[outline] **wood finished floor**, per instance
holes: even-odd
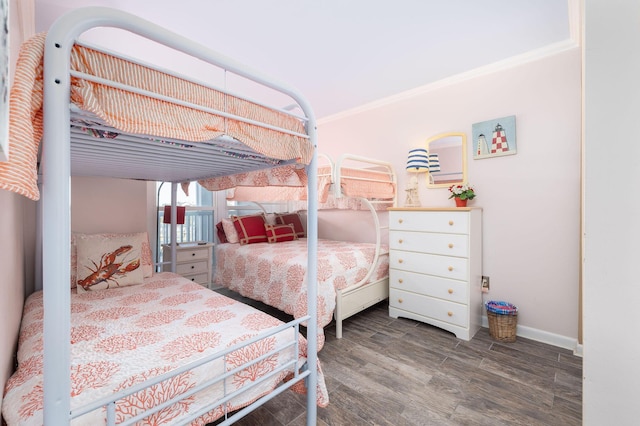
[[[318,425],[391,425],[395,426],[426,425],[581,425],[582,359],[573,355],[571,351],[518,337],[515,343],[503,343],[492,340],[487,329],[482,328],[471,341],[466,342],[445,331],[416,321],[389,317],[386,301],[344,321],[343,339],[335,339],[335,327],[333,323],[325,329],[326,344],[319,354],[331,403],[325,408],[318,408]],[[306,424],[304,396],[289,392],[285,392],[239,421],[236,425],[297,426]],[[219,292],[257,307],[285,320],[291,318],[260,303],[251,301],[225,289]]]

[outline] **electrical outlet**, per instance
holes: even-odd
[[[489,292],[490,286],[490,280],[488,276],[482,276],[482,282],[481,286],[482,292],[487,293]]]

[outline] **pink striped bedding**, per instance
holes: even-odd
[[[146,279],[143,284],[78,294],[72,289],[71,316],[71,346],[72,410],[83,404],[171,370],[184,364],[241,342],[281,323],[273,317],[200,286],[172,273],[161,273]],[[43,309],[41,292],[36,292],[26,300],[19,339],[18,369],[6,384],[2,414],[8,425],[42,425]],[[293,329],[288,329],[230,354],[225,367],[219,360],[182,374],[118,402],[116,410],[118,422],[133,417],[141,406],[151,406],[194,387],[198,383],[241,365],[247,360],[254,359],[266,350],[278,347],[295,338]],[[137,425],[173,424],[222,396],[222,382],[162,410]],[[300,354],[294,354],[294,346],[284,349],[253,366],[240,371],[226,380],[227,393],[239,389],[296,356],[306,360],[306,340],[298,335]],[[283,372],[250,392],[234,398],[228,404],[229,411],[244,407],[280,383],[288,373]],[[105,410],[100,409],[80,417],[73,424],[92,425],[105,424]],[[318,406],[327,406],[328,398],[324,378],[318,364]],[[190,424],[203,425],[224,415],[223,407],[214,408]]]
[[[343,194],[349,197],[363,197],[369,199],[376,199],[387,200],[391,199],[395,196],[396,184],[388,180],[381,180],[381,173],[370,170],[344,167],[341,170],[341,176],[340,187]]]
[[[235,291],[246,297],[265,303],[298,318],[305,316],[307,312],[307,286],[306,282],[307,260],[307,240],[302,238],[297,240],[279,243],[231,244],[217,244],[216,249],[216,258],[215,283]],[[375,244],[338,241],[319,239],[318,247],[318,349],[322,349],[325,339],[323,327],[331,322],[336,304],[336,291],[352,286],[364,278],[374,259]],[[369,280],[373,282],[388,276],[388,255],[381,255]]]
[[[82,109],[94,113],[111,126],[123,132],[192,141],[209,141],[223,134],[236,138],[260,154],[283,160],[295,159],[308,165],[314,148],[307,139],[182,106],[74,77],[71,82],[71,101]],[[37,157],[43,123],[43,65],[45,34],[41,33],[24,42],[18,58],[14,83],[10,96],[10,118],[9,122],[10,160],[0,164],[0,188],[10,190],[35,200],[39,198],[37,183]],[[282,113],[129,61],[88,48],[76,45],[71,51],[71,69],[152,92],[171,96],[183,101],[229,113],[304,134],[304,125],[300,120]]]
[[[390,176],[371,170],[342,167],[341,172],[341,180],[340,185],[341,193],[347,197],[360,197],[372,200],[394,200],[396,189],[396,184],[390,180]],[[228,194],[227,199],[237,201],[275,202],[280,201],[296,201],[307,200],[307,187],[294,188],[295,185],[269,184],[274,186],[257,187],[259,185],[253,185],[249,183],[244,184],[240,183]],[[319,209],[331,209],[335,208],[348,209],[360,209],[359,203],[348,200],[337,200],[333,197],[329,197],[333,174],[329,166],[318,167],[318,195]],[[381,209],[386,209],[388,205],[380,205]],[[301,205],[299,209],[305,209]]]

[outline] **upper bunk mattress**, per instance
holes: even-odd
[[[88,117],[81,116],[72,126],[80,129],[91,128],[90,132],[113,154],[117,164],[122,149],[117,143],[132,135],[136,137],[143,135],[143,147],[149,144],[177,150],[200,149],[205,153],[222,158],[236,174],[240,171],[237,160],[241,157],[250,170],[271,167],[287,162],[310,163],[314,147],[306,136],[305,124],[300,119],[284,113],[194,82],[81,45],[74,45],[71,54],[71,103]],[[35,200],[39,198],[37,183],[37,168],[39,144],[43,133],[43,62],[46,34],[42,33],[33,37],[23,44],[17,62],[15,78],[10,97],[10,162],[0,164],[0,188],[16,192]],[[210,174],[199,172],[190,180],[233,174],[210,165]],[[151,155],[138,155],[139,167],[144,161],[152,160]],[[163,157],[168,164],[179,157],[179,153]],[[230,137],[217,148],[217,138],[223,135]],[[156,177],[147,180],[185,181],[177,179],[160,179]],[[96,145],[87,151],[95,154]],[[136,176],[121,176],[127,178],[139,178]],[[234,145],[228,140],[241,142]],[[183,167],[183,171],[196,168]],[[187,140],[194,143],[179,143]]]

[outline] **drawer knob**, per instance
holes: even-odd
[[[399,263],[403,263],[403,260],[401,259],[398,260]]]
[[[401,277],[399,280],[398,278],[398,283],[402,284],[403,283],[403,279]]]
[[[195,269],[195,266],[193,265],[191,265],[191,269]]]
[[[398,222],[399,223],[401,223],[399,224],[403,223],[403,219],[399,219]]]
[[[398,240],[399,244],[402,244],[404,242],[402,241],[404,240],[400,239]]]
[[[195,278],[192,278],[191,281],[194,282],[195,280]]]
[[[449,223],[450,226],[454,225],[454,221],[452,220],[450,220]]]
[[[449,317],[452,317],[453,316],[453,312],[450,311],[447,313]]]
[[[401,298],[399,298],[398,301],[399,303],[403,303],[403,299]]]
[[[197,253],[192,253],[192,256],[195,256],[196,254]]]
[[[449,243],[448,246],[449,248],[453,248],[454,247],[453,243]]]
[[[449,271],[453,271],[453,266],[449,266],[448,269]]]
[[[451,294],[453,294],[453,289],[449,288],[451,289],[448,289],[448,293]]]

